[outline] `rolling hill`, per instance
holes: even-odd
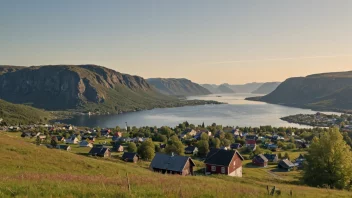
[[[34,124],[46,122],[46,121],[51,119],[54,116],[49,112],[31,107],[24,105],[14,104],[7,102],[3,100],[0,100],[0,119],[3,119],[0,125],[5,124],[3,125],[8,125],[29,124]]]
[[[223,84],[219,86],[218,85],[217,90],[219,90],[220,93],[234,93],[236,92],[227,86],[229,85]]]
[[[235,92],[238,93],[251,93],[257,89],[265,83],[258,83],[254,82],[252,83],[248,83],[241,85],[233,85],[227,84],[227,86]]]
[[[246,197],[250,198],[265,197],[272,197],[267,195],[266,186],[275,186],[282,191],[281,198],[290,197],[289,192],[293,190],[293,197],[351,197],[351,192],[346,191],[328,190],[324,188],[314,188],[290,184],[290,180],[282,180],[267,173],[265,168],[246,168],[243,173],[245,178],[236,178],[225,176],[191,176],[165,175],[149,171],[147,162],[140,162],[136,164],[125,162],[114,157],[110,159],[101,159],[54,149],[49,149],[44,146],[37,146],[29,140],[25,141],[15,134],[0,132],[0,167],[0,197],[115,197]],[[202,166],[198,162],[196,166]]]
[[[169,78],[151,78],[146,81],[151,85],[157,90],[161,93],[166,95],[185,96],[206,95],[211,93],[210,91],[196,83],[193,82],[187,79],[181,78],[183,79]]]
[[[268,82],[266,83],[265,83],[259,87],[259,88],[252,92],[252,93],[257,94],[268,94],[275,90],[280,84],[280,82]]]
[[[352,112],[352,71],[346,72],[328,73],[311,75],[306,77],[289,78],[278,86],[276,90],[265,96],[254,98],[249,98],[249,100],[258,100],[270,103],[313,109],[317,110],[340,111],[346,112],[344,111]]]
[[[155,90],[148,82],[141,77],[124,74],[118,72],[101,66],[93,65],[50,65],[46,66],[36,66],[21,68],[12,72],[3,73],[0,77],[0,99],[19,104],[28,104],[34,107],[41,108],[48,110],[70,110],[82,112],[98,112],[102,113],[107,112],[111,113],[132,111],[156,108],[171,107],[198,104],[202,104],[202,101],[181,101],[174,97],[164,95]]]

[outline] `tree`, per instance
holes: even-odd
[[[128,142],[127,149],[128,152],[133,152],[133,153],[137,152],[137,147],[135,143],[131,142],[129,144]]]
[[[202,133],[200,137],[200,141],[201,140],[209,141],[209,137],[207,133]]]
[[[278,158],[281,159],[282,159],[282,153],[278,153]]]
[[[56,148],[58,141],[56,136],[51,139],[51,143],[50,143],[53,148]]]
[[[212,146],[215,148],[220,148],[221,142],[219,138],[214,138],[210,141],[212,142]]]
[[[313,186],[329,186],[330,188],[347,189],[351,187],[352,175],[352,154],[350,146],[347,145],[337,127],[333,129],[329,129],[329,131],[322,134],[320,138],[314,137],[314,138],[306,156],[306,162],[303,174],[303,178],[306,184]]]
[[[290,160],[290,157],[288,153],[286,152],[285,151],[284,158]]]
[[[202,126],[202,128],[205,128],[205,125],[203,121]]]
[[[41,140],[40,140],[39,136],[37,136],[35,144],[38,146],[41,144]]]
[[[169,154],[173,153],[179,155],[184,155],[184,151],[185,149],[183,143],[178,139],[179,138],[175,135],[171,137],[166,146],[165,151],[165,152]]]
[[[155,155],[155,146],[151,139],[148,139],[142,143],[140,147],[139,145],[138,152],[138,153],[142,159],[149,161],[153,159]]]
[[[209,145],[208,141],[203,140],[199,140],[201,141],[198,141],[197,145],[198,149],[198,154],[201,156],[206,156],[209,151]]]

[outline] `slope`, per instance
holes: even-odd
[[[319,74],[312,75],[304,77],[289,78],[278,86],[276,90],[265,96],[258,98],[250,98],[250,100],[258,100],[270,103],[306,108],[310,108],[318,110],[345,111],[352,111],[352,107],[350,98],[352,95],[352,71],[348,72],[343,72]]]
[[[101,66],[93,65],[50,65],[48,66],[34,66],[25,68],[12,72],[5,73],[0,76],[0,98],[13,103],[25,104],[29,104],[35,107],[51,110],[70,110],[82,112],[93,112],[108,113],[123,112],[147,109],[156,108],[180,106],[202,102],[182,101],[175,98],[161,94],[148,84],[143,78],[126,74],[122,74],[118,72]]]
[[[252,92],[252,93],[257,94],[268,94],[275,90],[280,84],[280,82],[268,82],[266,83],[265,83],[259,87],[259,88]]]
[[[8,125],[29,124],[35,124],[45,122],[50,119],[51,119],[53,115],[49,112],[31,107],[24,105],[13,104],[2,100],[0,100],[0,119],[3,119],[0,125]]]
[[[159,91],[160,93],[168,95],[182,96],[186,96],[203,95],[211,94],[211,92],[205,88],[196,83],[193,82],[187,79],[181,78],[182,79],[170,78],[149,78],[151,79],[147,79],[147,82]]]
[[[216,89],[219,90],[220,93],[235,93],[235,91],[230,88],[229,88],[227,84],[223,84],[221,85]]]
[[[0,156],[2,160],[0,160],[0,196],[3,197],[266,197],[266,185],[274,185],[283,191],[281,197],[287,197],[290,190],[294,192],[294,197],[311,197],[315,196],[324,197],[350,197],[352,193],[344,191],[327,190],[279,183],[275,180],[259,179],[266,172],[259,169],[248,169],[255,172],[247,178],[235,178],[224,176],[205,176],[184,177],[173,175],[163,175],[158,173],[154,173],[138,164],[127,163],[116,159],[104,160],[71,153],[54,149],[48,149],[43,146],[38,146],[24,141],[18,137],[13,137],[6,133],[0,133]]]

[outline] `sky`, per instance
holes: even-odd
[[[56,64],[97,64],[125,73],[141,76],[145,78],[157,77],[170,78],[187,78],[198,83],[221,83],[240,84],[251,82],[282,81],[289,77],[304,76],[315,73],[352,70],[352,0],[298,0],[292,1],[274,0],[250,0],[246,1],[228,0],[180,0],[176,1],[154,0],[135,1],[105,0],[59,0],[0,0],[0,65],[21,65],[26,66]]]

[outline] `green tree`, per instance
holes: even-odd
[[[138,147],[138,153],[142,159],[149,161],[150,161],[154,158],[155,154],[155,146],[151,139],[148,139],[142,143],[141,146]]]
[[[209,151],[209,145],[208,141],[203,140],[199,140],[201,141],[198,141],[197,145],[198,149],[198,155],[202,156],[206,156]]]
[[[137,147],[135,143],[131,142],[129,144],[128,142],[127,149],[128,152],[133,152],[133,153],[137,152]]]
[[[212,146],[215,148],[220,148],[221,144],[221,142],[219,138],[213,138],[212,141]]]
[[[41,140],[40,140],[39,136],[37,136],[35,144],[38,146],[41,144]]]
[[[282,159],[282,153],[280,153],[282,152],[278,153],[278,158],[281,159]]]
[[[58,143],[57,137],[53,137],[51,140],[51,143],[50,143],[53,148],[57,148],[56,147]]]
[[[184,155],[184,151],[185,149],[183,143],[178,139],[179,138],[175,135],[171,137],[166,146],[165,151],[165,152],[169,154],[173,153],[179,155]]]
[[[286,152],[285,151],[284,158],[290,160],[290,157],[288,153]]]
[[[343,137],[337,128],[329,129],[329,131],[322,134],[320,138],[314,138],[306,156],[306,161],[305,168],[303,174],[303,178],[306,184],[313,186],[329,186],[330,188],[347,189],[351,188],[352,174],[352,154],[351,149],[346,143],[343,139]]]
[[[200,137],[200,141],[201,140],[209,141],[209,137],[207,133],[202,133]]]

